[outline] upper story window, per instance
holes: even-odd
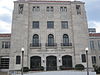
[[[33,6],[33,7],[32,11],[35,12],[36,10],[36,12],[40,11],[40,7],[38,6]]]
[[[96,64],[96,56],[92,56],[92,64]]]
[[[39,21],[33,21],[32,28],[39,28]]]
[[[54,28],[54,21],[47,21],[47,28]]]
[[[16,64],[20,64],[21,62],[21,56],[16,56]]]
[[[53,12],[54,10],[55,9],[51,6],[48,6],[46,9],[47,12]]]
[[[82,61],[82,62],[86,62],[86,55],[84,54],[81,55]]]
[[[49,34],[48,37],[48,45],[54,45],[54,36],[51,34]]]
[[[63,12],[67,12],[67,7],[60,7],[60,11]]]
[[[100,40],[98,40],[98,48],[100,51]]]
[[[39,36],[36,34],[34,34],[33,37],[33,42],[31,43],[35,46],[38,46],[39,44]]]
[[[19,4],[18,11],[19,14],[23,14],[23,12],[24,4]]]
[[[68,45],[69,41],[69,38],[67,34],[64,34],[63,37],[63,45],[66,45],[64,46]]]
[[[10,48],[10,41],[2,41],[2,48]]]
[[[93,50],[95,49],[94,42],[95,41],[90,41],[90,49]]]
[[[76,5],[76,7],[77,15],[81,14],[81,6],[80,5]]]
[[[68,28],[68,21],[61,21],[61,24],[62,28]]]

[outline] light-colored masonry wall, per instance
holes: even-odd
[[[90,41],[94,41],[94,49],[89,51],[91,52],[91,56],[96,56],[96,65],[100,66],[100,49],[98,45],[98,43],[100,40],[100,36],[95,37],[97,36],[95,36],[91,36],[93,37],[89,37]]]
[[[73,2],[68,1],[64,2],[23,2],[19,4],[24,4],[23,13],[24,14],[18,14],[18,8],[19,2],[18,1],[14,2],[14,7],[13,16],[12,27],[11,44],[10,65],[10,69],[20,69],[21,67],[21,63],[20,65],[16,65],[16,56],[19,55],[21,56],[21,48],[24,47],[25,49],[24,62],[24,66],[26,66],[30,68],[30,57],[33,56],[41,56],[42,60],[44,60],[45,62],[44,64],[41,60],[42,66],[46,67],[46,61],[46,57],[51,55],[56,56],[57,56],[57,66],[58,66],[62,65],[62,61],[60,62],[59,63],[59,58],[62,58],[63,55],[71,55],[72,57],[73,67],[77,64],[81,63],[82,64],[85,66],[86,66],[86,63],[82,63],[81,57],[82,56],[80,55],[85,53],[85,48],[88,47],[88,40],[89,42],[88,33],[88,27],[87,23],[86,14],[83,2],[77,2],[79,1]],[[37,48],[37,49],[30,48],[30,43],[32,43],[32,37],[34,34],[38,34],[39,36],[39,41],[42,45],[41,48]],[[48,38],[47,40],[49,34],[53,34],[54,36],[54,40],[56,44],[57,42],[57,48],[52,48],[50,49],[46,48],[45,43],[47,43]],[[62,49],[60,44],[63,42],[62,36],[63,38],[63,34],[68,34],[69,38],[69,40],[72,44],[72,47],[63,48]],[[39,21],[40,26],[39,29],[32,29],[32,21]],[[47,29],[47,21],[54,21],[54,29]],[[68,29],[62,29],[61,26],[61,21],[68,21]],[[81,7],[81,15],[77,15],[76,10],[76,5],[80,5]],[[54,11],[52,12],[46,12],[46,7],[48,6],[52,6],[54,7]],[[33,12],[32,9],[33,6],[40,6],[40,11],[38,12]],[[67,6],[67,12],[60,12],[60,7],[63,6]],[[93,67],[92,66],[90,58],[90,54],[89,56],[89,67]]]

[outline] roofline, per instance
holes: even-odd
[[[9,34],[0,34],[0,37],[11,37],[11,36],[10,32]]]

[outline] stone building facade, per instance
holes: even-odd
[[[100,66],[100,33],[91,33],[89,34],[90,38],[89,36],[90,42],[90,49],[91,53],[90,51],[91,54],[91,58],[93,66],[94,65]]]
[[[77,64],[82,64],[86,67],[85,48],[90,46],[89,45],[88,27],[87,22],[86,13],[84,5],[84,2],[78,1],[35,1],[32,0],[28,1],[22,0],[18,0],[20,1],[14,1],[14,7],[12,23],[11,43],[10,52],[9,50],[10,53],[9,58],[10,56],[9,69],[12,70],[16,70],[21,69],[21,61],[22,55],[21,48],[23,48],[25,49],[24,54],[24,67],[28,67],[31,69],[33,69],[43,66],[45,70],[58,70],[60,69],[59,66],[64,66],[68,68],[76,67],[74,66]],[[89,49],[89,67],[92,67],[91,55],[91,51]]]

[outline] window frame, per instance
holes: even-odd
[[[32,24],[32,28],[35,29],[39,29],[39,21],[33,21]]]
[[[68,21],[61,21],[61,28],[64,29],[68,29]]]
[[[21,64],[21,56],[17,55],[19,56],[16,56],[16,64]]]

